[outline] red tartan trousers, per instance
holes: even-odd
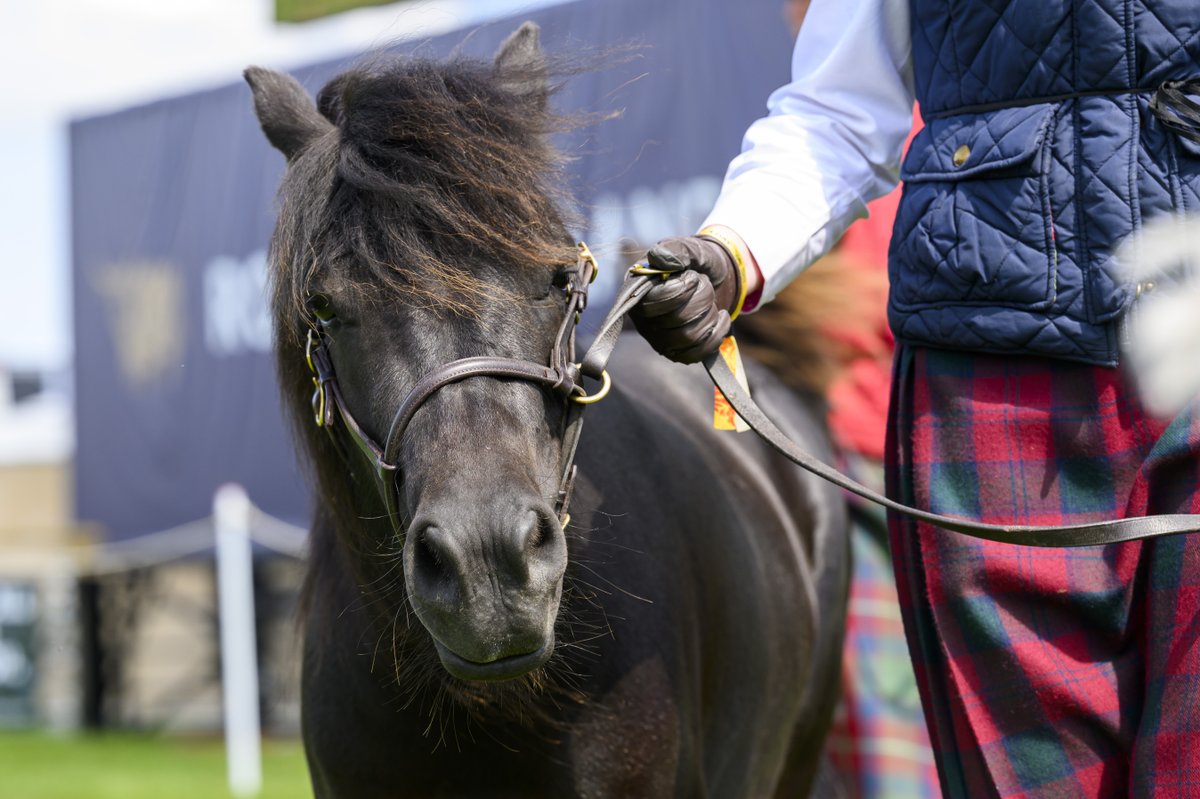
[[[985,542],[892,515],[889,530],[902,615],[945,797],[1200,797],[1200,533],[1083,549],[1046,549]],[[897,354],[889,427],[887,484],[890,495],[921,508],[988,521],[1051,525],[1157,513],[1200,513],[1200,409],[1194,407],[1171,422],[1147,418],[1119,370],[1056,361],[901,348]]]

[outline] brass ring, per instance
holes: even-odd
[[[325,427],[326,405],[327,401],[326,394],[326,389],[316,377],[312,378],[315,387],[313,401],[316,425],[319,427]]]
[[[571,400],[579,404],[586,405],[594,404],[604,398],[609,392],[613,383],[606,369],[602,373],[602,385],[600,389],[597,393],[591,395],[583,394],[575,394],[571,395]]]

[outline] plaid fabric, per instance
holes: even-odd
[[[886,545],[886,520],[882,509],[858,500],[852,511],[852,538],[853,570],[849,600],[842,673],[842,700],[826,740],[827,754],[848,799],[937,799],[940,795],[936,769],[903,632],[891,562]],[[862,459],[843,466],[858,480],[882,487],[882,466]]]
[[[889,523],[901,609],[946,797],[1184,797],[1200,795],[1200,534],[1102,547],[1048,550],[984,542],[895,517]],[[1200,512],[1200,412],[1186,412],[1169,424],[1146,418],[1117,370],[1032,358],[1013,358],[902,348],[897,357],[888,448],[888,488],[892,496],[918,507],[995,522],[1055,524],[1161,512]]]

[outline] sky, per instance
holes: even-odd
[[[404,37],[426,37],[556,3],[563,0],[408,0],[381,7],[358,10],[300,25],[274,23],[272,0],[15,0],[0,2],[0,273],[6,334],[0,337],[0,371],[65,371],[70,367],[71,347],[68,121],[236,81],[248,63],[286,69],[366,49]]]

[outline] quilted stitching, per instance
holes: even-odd
[[[1145,85],[1156,85],[1169,77],[1180,68],[1195,70],[1195,60],[1189,60],[1189,54],[1195,54],[1200,43],[1200,16],[1195,3],[1163,5],[1151,2],[1141,2],[1135,14],[1140,46],[1145,49],[1145,56],[1139,59],[1148,66]]]
[[[1200,74],[1200,15],[1193,0],[911,0],[917,93],[929,125],[916,137],[904,166],[905,191],[892,244],[892,324],[898,336],[910,342],[1001,352],[1039,353],[1096,363],[1116,362],[1115,337],[1110,322],[1127,305],[1130,293],[1111,264],[1113,248],[1145,218],[1182,206],[1200,211],[1200,153],[1179,147],[1144,110],[1148,94],[1139,93],[1030,104],[1026,101],[1085,92],[1147,89],[1166,79]],[[955,167],[952,154],[965,143],[971,152],[965,164]],[[969,107],[992,105],[1000,109],[970,113]]]
[[[1069,14],[1063,3],[1047,2],[1038,5],[1038,24],[1032,25],[1020,15],[1028,14],[1030,9],[1015,0],[1008,0],[989,10],[988,3],[981,4],[979,15],[994,14],[986,34],[981,41],[972,36],[967,36],[972,57],[964,70],[964,92],[969,88],[972,98],[967,102],[982,103],[1059,94],[1069,90],[1071,83],[1068,71],[1070,61],[1061,55],[1070,51],[1064,47]],[[1005,72],[1005,78],[998,81],[994,66],[998,58],[1011,66]]]

